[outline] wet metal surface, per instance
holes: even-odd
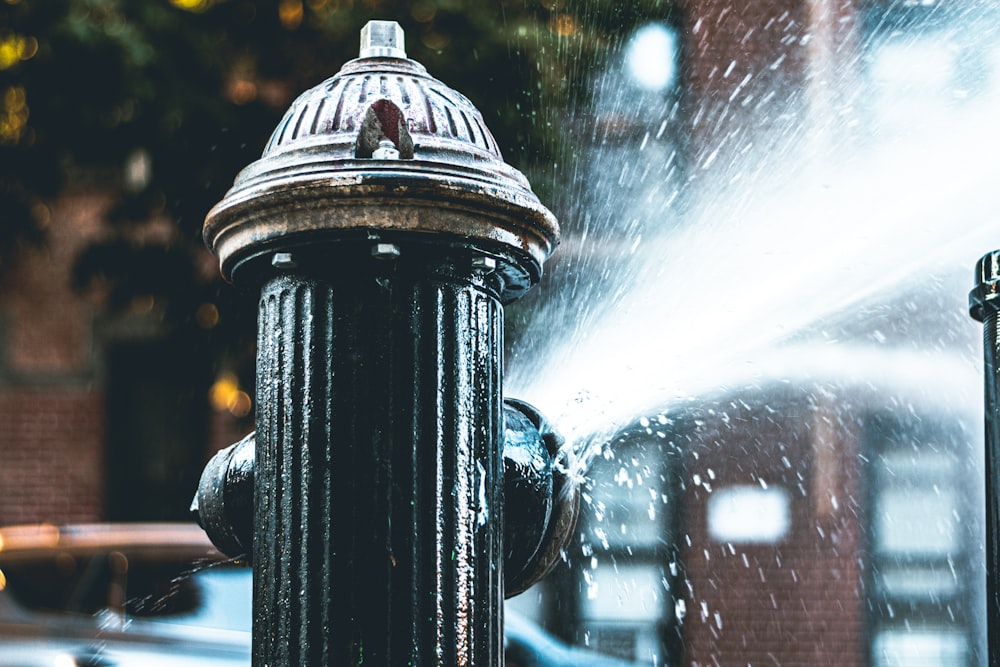
[[[531,191],[526,178],[504,162],[479,113],[464,96],[429,76],[421,65],[404,58],[401,30],[394,23],[374,22],[364,30],[361,57],[294,101],[260,159],[241,172],[229,193],[207,216],[203,234],[228,279],[260,288],[252,557],[254,572],[254,665],[498,665],[502,664],[503,534],[502,304],[517,298],[540,279],[543,263],[559,239],[557,222]],[[526,549],[534,565],[518,577],[534,577],[549,549]],[[541,521],[528,517],[548,537],[555,522],[547,504]]]
[[[400,57],[367,57],[348,62],[339,73],[296,99],[272,135],[261,159],[244,168],[227,196],[207,216],[204,233],[206,241],[220,259],[224,275],[231,278],[243,264],[266,252],[296,244],[338,239],[344,231],[410,232],[440,235],[518,256],[514,264],[534,282],[539,279],[542,264],[558,242],[558,226],[554,217],[536,198],[523,174],[504,162],[497,145],[478,111],[465,96],[430,76],[420,63]],[[380,142],[387,141],[393,150],[380,154]],[[520,294],[504,295],[505,301]]]
[[[268,664],[498,664],[501,658],[499,633],[482,621],[491,618],[499,625],[502,588],[499,386],[500,305],[495,295],[456,274],[446,262],[435,267],[407,260],[405,249],[396,265],[370,258],[343,275],[288,275],[276,277],[263,288],[259,323],[258,390],[259,397],[255,540],[255,627],[265,630],[260,651]]]
[[[507,598],[515,596],[543,578],[560,559],[560,553],[572,536],[579,507],[579,490],[556,463],[562,441],[549,427],[536,409],[522,401],[505,400],[503,407],[503,493],[504,593]],[[256,434],[252,433],[239,442],[217,453],[205,468],[192,509],[198,521],[221,552],[233,557],[249,557],[253,534],[253,511]],[[485,523],[489,518],[489,508],[482,500],[485,494],[485,479],[479,475],[480,499],[477,523]]]

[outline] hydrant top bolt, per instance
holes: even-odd
[[[394,259],[400,255],[400,250],[397,245],[390,243],[377,243],[372,249],[372,256],[378,259]]]
[[[472,268],[487,273],[494,271],[497,266],[497,262],[494,258],[486,256],[475,256],[472,260]]]
[[[404,46],[404,34],[400,25],[394,21],[369,21],[361,31],[359,58],[371,58],[382,57],[406,59],[407,57]]]
[[[400,159],[400,152],[395,145],[390,139],[385,138],[381,140],[380,139],[378,147],[372,154],[372,159],[389,160]]]
[[[273,255],[272,260],[272,266],[276,268],[295,268],[297,265],[291,253],[285,252],[278,252]]]

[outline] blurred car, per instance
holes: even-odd
[[[508,613],[505,616],[505,659],[506,667],[638,667],[637,663],[627,662],[595,652],[563,643],[542,630],[538,625],[519,615]]]
[[[196,524],[96,524],[67,526],[37,525],[0,528],[0,667],[155,667],[162,665],[193,667],[248,666],[251,661],[251,619],[252,573],[248,567],[219,553]],[[507,621],[506,651],[511,667],[617,667],[626,664],[561,644],[528,621],[512,615]]]
[[[0,667],[89,667],[178,665],[207,666],[250,665],[251,570],[221,555],[196,524],[106,524],[59,527],[48,525],[23,526],[0,529]]]

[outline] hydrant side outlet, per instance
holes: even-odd
[[[549,427],[539,411],[525,402],[506,398],[503,407],[503,539],[504,549],[503,570],[504,596],[510,599],[538,581],[558,563],[572,533],[579,507],[579,486],[561,467],[561,438]],[[248,546],[253,542],[253,510],[256,433],[251,433],[237,443],[218,452],[205,468],[192,508],[195,517],[221,552],[233,557],[250,558]]]

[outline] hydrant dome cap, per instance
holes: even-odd
[[[204,232],[206,242],[219,258],[224,276],[231,279],[234,268],[246,259],[308,235],[310,239],[366,230],[443,234],[500,248],[515,255],[533,283],[540,277],[541,267],[558,242],[558,225],[553,215],[540,203],[523,174],[505,162],[479,111],[465,96],[430,76],[422,65],[406,58],[381,56],[383,48],[402,48],[402,36],[392,36],[393,29],[371,25],[365,30],[390,34],[363,42],[362,53],[375,52],[381,55],[357,58],[345,64],[339,73],[296,98],[275,130],[260,159],[243,170],[224,199],[207,215]]]
[[[356,141],[369,109],[376,107],[380,130],[395,143],[398,127],[386,126],[390,121],[400,122],[415,144],[415,148],[434,149],[437,142],[448,142],[457,151],[476,151],[503,163],[499,147],[478,111],[468,98],[429,75],[423,66],[411,59],[381,58],[357,58],[345,64],[339,73],[299,96],[292,104],[270,138],[262,157],[307,144],[321,144],[330,148],[338,158],[355,157]],[[398,110],[399,118],[392,118],[387,102]],[[524,180],[519,172],[513,178]]]

